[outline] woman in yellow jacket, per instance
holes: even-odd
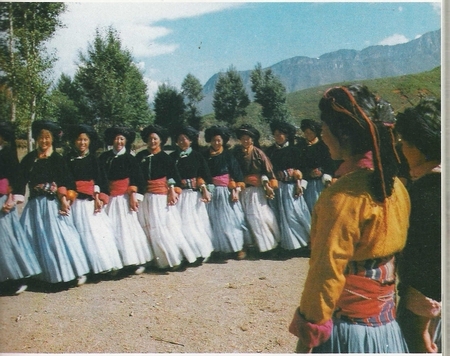
[[[353,85],[348,87],[338,87],[327,90],[319,103],[322,123],[322,138],[329,148],[333,160],[343,160],[335,175],[341,177],[332,185],[323,191],[314,208],[312,217],[310,266],[301,301],[289,328],[290,332],[298,337],[297,352],[340,353],[407,353],[407,347],[395,318],[395,254],[402,250],[406,241],[410,203],[406,189],[397,177],[398,162],[392,133],[393,113],[388,103],[376,97],[364,86]]]

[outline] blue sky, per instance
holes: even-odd
[[[215,73],[226,70],[232,65],[239,70],[252,69],[259,62],[265,67],[295,56],[317,57],[323,54],[342,49],[360,50],[373,45],[392,45],[409,41],[427,32],[441,28],[441,3],[421,2],[232,2],[225,3],[215,2],[145,2],[131,3],[69,2],[67,12],[60,17],[66,27],[59,30],[47,47],[56,49],[59,60],[54,68],[56,77],[62,72],[74,76],[78,51],[86,52],[88,43],[93,41],[96,28],[114,27],[119,33],[123,44],[132,54],[142,71],[149,88],[149,94],[151,98],[158,87],[163,82],[179,87],[185,76],[190,73],[197,77],[203,85]]]

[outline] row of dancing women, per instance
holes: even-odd
[[[279,248],[289,251],[309,249],[310,212],[319,193],[331,179],[332,162],[326,147],[318,138],[319,126],[312,120],[303,120],[302,127],[308,143],[304,145],[294,145],[295,127],[287,122],[274,122],[270,125],[276,142],[264,153],[259,146],[260,133],[254,127],[244,124],[234,132],[241,143],[232,149],[227,148],[233,132],[226,127],[214,126],[205,130],[205,139],[211,146],[203,153],[198,148],[199,132],[190,126],[180,126],[171,133],[178,149],[169,154],[162,150],[169,137],[167,130],[157,125],[151,125],[139,132],[147,147],[134,155],[130,150],[136,134],[127,127],[110,127],[104,131],[104,142],[113,148],[97,157],[96,153],[100,140],[94,128],[83,124],[73,127],[63,136],[60,126],[54,122],[42,120],[32,123],[32,134],[37,148],[18,161],[13,128],[7,123],[0,124],[0,220],[1,242],[0,282],[11,281],[19,294],[27,287],[24,278],[33,276],[50,283],[76,281],[77,286],[85,283],[87,273],[113,273],[125,267],[137,274],[143,273],[146,265],[153,264],[158,268],[175,270],[184,263],[195,264],[207,259],[214,253],[233,255],[238,259],[246,258],[246,248],[253,248],[264,254]],[[56,152],[55,147],[65,135],[72,147],[63,156]],[[23,202],[27,185],[29,196],[20,218],[16,206]]]

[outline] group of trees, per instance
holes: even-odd
[[[152,121],[170,129],[184,122],[201,129],[202,116],[198,105],[203,98],[202,85],[194,75],[188,74],[184,79],[180,90],[166,83],[159,86],[151,108],[143,74],[133,61],[132,54],[123,46],[118,32],[111,27],[102,32],[98,28],[93,42],[88,44],[86,53],[79,52],[77,68],[73,78],[63,73],[53,86],[51,72],[56,56],[48,51],[44,44],[55,34],[57,29],[64,26],[59,18],[66,8],[64,3],[11,3],[0,3],[0,26],[3,34],[0,38],[0,121],[6,118],[16,123],[20,133],[27,133],[31,149],[31,124],[35,119],[44,118],[57,121],[64,127],[82,122],[92,125],[100,131],[114,124],[131,126],[138,130]],[[240,74],[231,66],[226,72],[220,74],[216,84],[213,102],[215,121],[232,126],[240,118],[245,117],[250,100],[246,92]],[[286,89],[270,69],[264,71],[258,63],[251,74],[252,90],[254,94],[254,101],[261,105],[261,117],[268,122],[274,119],[289,120],[289,115],[286,106]]]

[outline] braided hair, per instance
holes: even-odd
[[[341,145],[349,148],[352,155],[357,155],[372,152],[374,167],[374,172],[372,179],[373,194],[378,201],[383,201],[392,194],[394,179],[398,172],[399,158],[395,149],[395,139],[392,131],[395,118],[393,111],[389,103],[371,93],[365,85],[354,84],[354,85],[331,88],[326,91],[320,101],[319,106],[321,113],[321,120],[326,123],[332,133],[338,140]]]

